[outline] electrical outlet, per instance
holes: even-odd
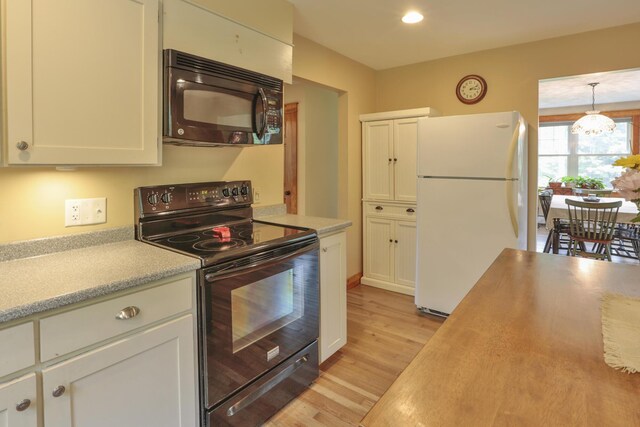
[[[70,199],[65,201],[65,227],[93,224],[104,223],[106,222],[106,198],[79,199]]]
[[[253,202],[255,203],[259,203],[260,201],[260,188],[258,187],[253,187],[253,193],[254,191],[253,198]]]
[[[65,227],[76,226],[81,225],[80,216],[80,205],[79,200],[74,199],[65,200]]]

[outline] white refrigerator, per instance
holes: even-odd
[[[518,111],[497,113],[427,118],[418,121],[417,186],[417,257],[415,303],[423,311],[444,316],[450,314],[504,248],[527,249],[527,124]]]

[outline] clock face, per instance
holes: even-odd
[[[468,75],[461,79],[456,88],[456,95],[460,101],[466,104],[473,104],[478,102],[483,99],[486,93],[487,87],[486,81],[481,77],[477,75]]]

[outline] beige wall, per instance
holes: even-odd
[[[374,111],[375,73],[372,69],[334,52],[309,40],[294,34],[293,71],[294,77],[299,77],[337,90],[339,94],[338,103],[338,217],[350,219],[354,225],[348,229],[347,236],[348,254],[347,271],[348,277],[362,272],[362,226],[361,203],[361,131],[359,119],[360,114]]]
[[[0,206],[0,243],[35,238],[89,231],[133,224],[133,190],[136,186],[162,184],[224,180],[249,179],[261,189],[261,203],[254,206],[282,203],[283,163],[283,146],[276,146],[204,148],[164,146],[164,166],[158,167],[103,168],[82,168],[69,172],[57,171],[53,168],[0,168],[0,186],[4,198]],[[72,198],[107,197],[107,224],[64,228],[64,200]]]
[[[298,214],[334,218],[338,216],[338,92],[298,79],[294,84],[285,86],[285,103],[298,102]]]
[[[376,111],[384,111],[428,106],[436,108],[444,115],[467,114],[515,110],[520,111],[529,123],[529,240],[535,247],[535,213],[536,199],[538,84],[540,79],[633,68],[640,67],[640,50],[637,45],[640,38],[640,23],[630,25],[514,46],[490,50],[381,71],[376,74]],[[488,87],[487,96],[478,104],[470,106],[458,102],[455,93],[455,87],[460,78],[468,74],[479,74],[486,79]]]

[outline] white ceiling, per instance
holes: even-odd
[[[640,0],[430,0],[289,0],[294,6],[294,32],[377,70],[395,67],[455,55],[632,23],[640,21]],[[410,25],[401,23],[401,16],[409,10],[418,10],[426,17],[421,23]]]
[[[539,109],[550,108],[591,105],[592,99],[591,87],[587,83],[597,82],[601,83],[595,89],[596,110],[598,105],[637,101],[640,101],[640,69],[613,72],[589,74],[541,81],[539,85]]]

